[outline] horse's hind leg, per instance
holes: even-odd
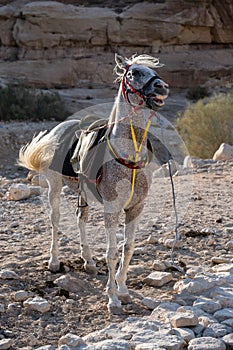
[[[121,261],[116,275],[116,279],[118,287],[118,296],[122,303],[129,303],[131,300],[128,289],[126,285],[128,267],[134,251],[135,232],[140,218],[140,214],[143,208],[143,204],[141,203],[125,211],[126,215],[125,222],[125,237]]]
[[[52,240],[50,250],[49,269],[53,272],[59,271],[60,267],[58,247],[58,228],[60,216],[60,197],[62,186],[62,179],[61,175],[57,173],[49,170],[47,174],[46,174],[49,185],[49,191],[48,196],[50,207],[50,218],[52,226]]]
[[[88,218],[88,206],[84,200],[85,199],[81,198],[81,204],[79,208],[78,206],[77,213],[77,220],[80,233],[80,242],[81,256],[84,261],[84,267],[87,272],[91,274],[96,274],[97,272],[96,265],[93,259],[92,258],[91,251],[87,240],[86,233],[86,225]]]

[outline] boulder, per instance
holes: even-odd
[[[13,184],[11,185],[7,194],[7,198],[8,200],[12,200],[16,201],[29,198],[31,193],[29,186],[26,185],[22,183],[16,183],[18,184]]]
[[[216,152],[214,153],[213,160],[217,161],[218,160],[232,160],[233,158],[233,146],[230,145],[225,143],[222,143]]]

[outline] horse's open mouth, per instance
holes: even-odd
[[[148,97],[148,100],[150,107],[162,107],[164,104],[164,100],[169,96],[167,95],[163,95],[155,94],[157,95],[152,95]]]

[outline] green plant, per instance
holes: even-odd
[[[176,126],[187,147],[190,154],[197,157],[204,158],[211,158],[222,142],[233,144],[233,90],[231,92],[225,95],[221,94],[209,99],[200,100],[196,103],[189,106],[187,108],[181,117],[177,121]]]
[[[15,120],[29,120],[34,121],[49,120],[53,119],[58,120],[64,120],[69,114],[65,106],[58,93],[50,92],[38,92],[34,89],[30,89],[25,87],[19,86],[15,87],[11,85],[7,86],[7,87],[0,89],[0,120],[4,121]]]
[[[195,102],[206,97],[209,97],[210,95],[210,94],[207,87],[201,86],[196,86],[198,87],[193,87],[188,90],[186,96],[189,100],[191,100]]]

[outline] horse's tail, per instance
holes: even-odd
[[[53,158],[55,150],[58,144],[57,139],[54,135],[52,137],[47,131],[43,131],[33,138],[31,142],[24,146],[20,149],[19,154],[18,164],[28,169],[33,170],[37,172],[43,172],[47,170]]]

